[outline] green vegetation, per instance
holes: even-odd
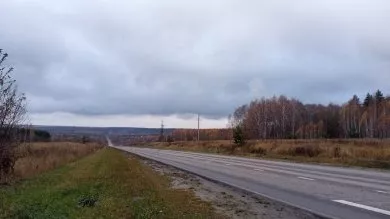
[[[233,139],[234,143],[238,146],[241,146],[245,144],[245,140],[244,135],[242,129],[238,124],[237,126],[233,128]]]
[[[169,187],[169,180],[163,176],[157,174],[150,168],[141,164],[138,160],[133,157],[128,158],[125,154],[114,149],[105,148],[90,156],[55,170],[25,181],[13,186],[7,186],[0,189],[0,218],[129,218],[219,218],[213,212],[211,205],[198,199],[190,192],[182,190],[174,190]]]

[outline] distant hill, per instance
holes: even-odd
[[[54,135],[62,134],[66,134],[75,135],[73,134],[82,135],[156,135],[160,134],[160,128],[147,128],[125,127],[88,127],[66,126],[32,126],[36,129],[43,130],[48,132]],[[176,129],[164,129],[164,134],[170,134]]]

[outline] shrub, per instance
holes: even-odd
[[[87,136],[83,135],[81,139],[81,143],[84,144],[88,144],[86,143],[90,142],[90,140]]]
[[[267,150],[261,147],[252,146],[250,147],[249,148],[249,152],[252,153],[260,155],[265,155],[267,154]]]
[[[341,149],[338,145],[337,147],[333,148],[333,157],[337,158],[341,157]]]
[[[170,143],[174,142],[174,141],[173,137],[169,135],[167,138],[167,142]]]
[[[304,145],[306,146],[299,146],[291,148],[289,151],[292,156],[300,156],[315,157],[319,156],[322,152],[323,151],[319,148],[321,147],[309,145]]]

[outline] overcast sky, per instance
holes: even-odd
[[[300,99],[306,103],[342,103],[355,94],[362,96],[369,91],[379,89],[390,95],[390,0],[328,0],[324,1],[302,0],[211,0],[184,1],[180,0],[55,0],[0,0],[0,46],[10,55],[7,63],[15,67],[15,75],[21,91],[27,94],[31,119],[34,124],[105,126],[131,126],[158,127],[163,118],[168,127],[196,127],[196,120],[192,115],[201,113],[203,127],[225,127],[227,115],[236,107],[258,97],[283,94]]]

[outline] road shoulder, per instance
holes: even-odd
[[[170,178],[172,188],[177,189],[189,190],[193,191],[195,195],[203,200],[211,203],[218,213],[230,218],[254,218],[277,219],[303,219],[315,219],[319,217],[307,212],[266,198],[253,195],[230,187],[206,180],[200,177],[167,165],[147,159],[141,159],[142,163],[150,167],[161,174]]]

